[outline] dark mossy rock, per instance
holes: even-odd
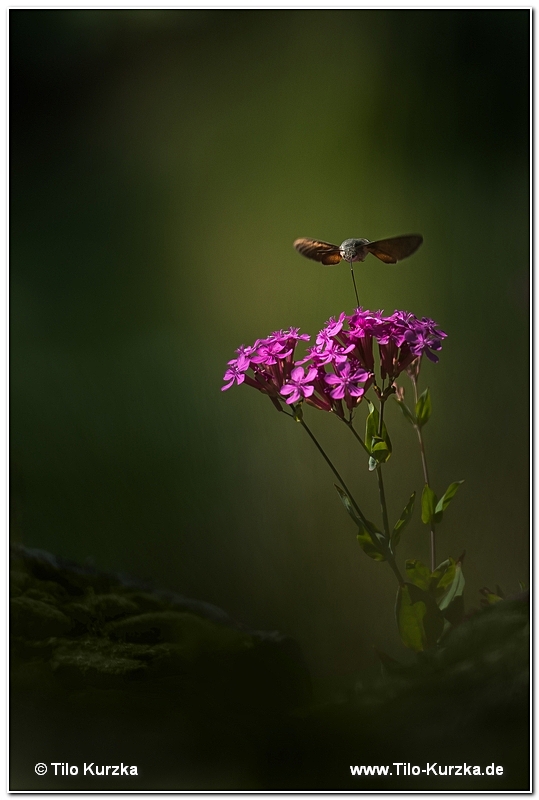
[[[59,680],[67,687],[79,688],[87,685],[102,688],[115,688],[124,686],[125,682],[142,675],[145,668],[144,664],[138,659],[121,657],[117,654],[104,652],[91,652],[87,650],[81,653],[80,648],[72,648],[65,646],[56,651],[51,665],[55,676]]]
[[[30,589],[28,594],[13,598],[10,602],[10,618],[11,630],[15,636],[31,640],[42,640],[51,637],[66,635],[71,627],[71,621],[61,610],[54,605],[42,599],[35,599]]]
[[[219,625],[189,612],[170,610],[152,612],[133,616],[108,624],[105,629],[107,636],[113,640],[137,643],[155,644],[163,642],[182,643],[185,647],[186,657],[190,658],[202,651],[221,651],[244,649],[253,645],[253,637],[234,629]]]
[[[86,605],[94,619],[103,622],[137,614],[139,611],[138,605],[127,597],[117,594],[110,593],[106,594],[91,595],[87,600]]]
[[[175,675],[180,677],[175,688],[173,705],[193,708],[193,697],[208,696],[213,704],[253,704],[290,709],[304,704],[310,698],[310,678],[296,642],[278,634],[250,631],[216,607],[168,592],[153,591],[121,576],[104,573],[59,559],[47,553],[18,547],[11,550],[16,596],[11,598],[12,686],[24,684],[28,690],[39,691],[39,685],[28,686],[28,661],[43,662],[41,670],[34,669],[32,675],[47,675],[46,690],[51,691],[50,674],[54,679],[56,696],[68,701],[70,692],[86,687],[115,689],[130,692],[133,681],[140,681],[144,690],[153,691],[165,676],[169,682]],[[35,647],[39,642],[47,642],[47,647]],[[188,684],[182,677],[191,674]]]
[[[214,606],[64,561],[49,554],[20,548],[12,550],[11,673],[11,789],[22,791],[348,791],[526,791],[529,787],[529,598],[524,594],[471,614],[447,636],[441,645],[401,664],[382,654],[377,668],[344,681],[331,680],[329,691],[312,694],[308,672],[296,642],[277,633],[250,631]],[[350,766],[398,763],[502,765],[504,772],[499,777],[351,776]],[[103,777],[97,786],[86,777],[36,776],[32,768],[37,761],[138,765],[138,779]]]

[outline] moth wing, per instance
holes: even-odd
[[[330,252],[323,256],[320,262],[325,265],[334,265],[340,263],[341,257],[339,252],[335,253]]]
[[[369,245],[367,248],[368,251],[379,259],[386,263],[393,264],[397,263],[399,259],[385,252],[381,249],[376,248]]]
[[[407,235],[371,242],[365,245],[367,250],[385,263],[396,263],[401,260],[410,256],[419,248],[423,241],[423,237],[420,235]]]
[[[294,248],[301,254],[308,258],[322,263],[326,265],[336,264],[341,261],[340,251],[340,247],[334,244],[318,240],[307,238],[300,238],[294,241]]]

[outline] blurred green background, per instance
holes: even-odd
[[[347,267],[323,268],[296,255],[291,242],[300,235],[336,241],[360,235],[372,239],[420,231],[426,242],[416,255],[394,268],[370,258],[356,270],[362,302],[367,308],[404,309],[434,318],[448,334],[439,365],[425,364],[420,383],[431,388],[434,412],[425,434],[433,486],[440,495],[451,480],[466,480],[439,530],[439,560],[466,552],[467,606],[478,606],[478,588],[498,584],[509,594],[527,579],[529,526],[529,10],[10,10],[11,487],[12,537],[28,545],[134,576],[216,604],[254,629],[277,629],[298,639],[314,676],[343,675],[374,662],[373,644],[400,658],[402,652],[393,617],[396,582],[389,568],[364,556],[333,486],[332,476],[299,426],[276,412],[268,399],[244,386],[221,394],[222,375],[237,346],[291,325],[315,335],[329,317],[355,305]],[[329,416],[308,408],[307,420],[342,472],[369,517],[379,518],[375,481],[351,436]],[[390,515],[396,519],[413,489],[422,490],[421,466],[413,432],[391,401],[386,416],[395,451],[386,471]],[[401,543],[400,558],[428,559],[427,531],[416,514]]]

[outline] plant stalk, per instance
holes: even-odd
[[[300,419],[300,423],[308,434],[328,465],[350,499],[356,512],[366,528],[370,531],[370,524],[363,514],[343,479],[336,468],[333,464],[312,432],[303,419]]]
[[[395,574],[400,585],[404,585],[404,580],[397,565],[390,547],[390,533],[386,499],[382,471],[382,465],[378,463],[376,470],[378,479],[379,493],[382,512],[383,523],[387,546],[387,553],[386,557],[389,565]],[[384,409],[385,403],[385,399],[380,400],[379,430],[378,435],[382,439]]]
[[[340,419],[344,422],[351,431],[366,453],[370,456],[370,452],[368,448],[363,440],[354,427],[352,420],[348,420],[338,417]]]
[[[300,422],[306,431],[350,499],[356,512],[369,532],[370,530],[370,524],[364,516],[339,472],[333,464],[312,432],[303,419],[301,417]],[[389,546],[390,541],[389,528],[383,483],[383,479],[379,467],[377,469],[384,522],[384,526],[387,548],[386,559],[390,567],[394,573],[400,585],[404,585],[404,580],[399,570]],[[353,433],[364,449],[370,455],[367,447],[353,426],[352,422],[343,420]]]
[[[387,508],[381,464],[378,464],[376,468],[377,476],[378,480],[379,494],[382,513],[384,532],[386,537],[388,549],[390,542],[390,536],[388,515]],[[381,439],[383,428],[383,417],[385,401],[381,399],[380,402],[379,428],[378,435]]]
[[[414,427],[417,433],[420,449],[423,472],[425,484],[430,486],[424,441],[422,434],[422,430],[420,426],[416,424]],[[431,520],[430,529],[430,543],[431,565],[431,572],[434,572],[436,568],[436,550],[435,527],[435,523]],[[418,392],[417,381],[415,377],[411,377],[414,390],[415,405],[417,404],[418,398]]]

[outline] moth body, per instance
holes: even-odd
[[[343,241],[339,248],[339,252],[342,259],[348,262],[364,261],[369,252],[364,246],[369,243],[368,239],[359,238],[359,239],[352,238]]]

